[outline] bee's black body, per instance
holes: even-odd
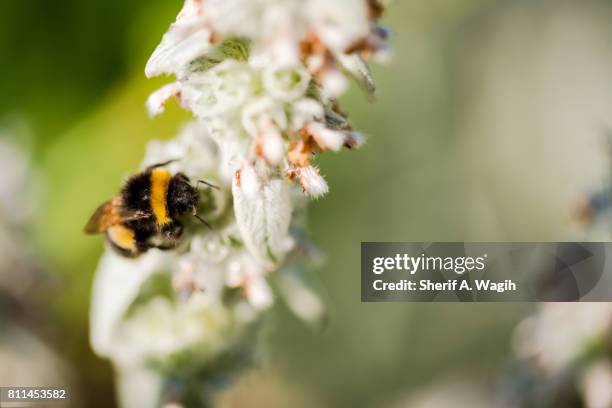
[[[128,178],[117,196],[101,206],[92,217],[86,228],[86,232],[93,233],[105,232],[112,248],[125,257],[135,257],[151,248],[170,249],[175,247],[183,231],[183,226],[178,218],[190,213],[195,215],[200,199],[199,191],[192,185],[187,177],[181,173],[172,176],[163,166],[164,164],[152,166],[143,171]]]

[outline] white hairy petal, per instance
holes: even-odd
[[[243,268],[242,263],[240,259],[232,259],[227,265],[227,269],[225,279],[225,283],[228,287],[235,288],[240,287],[243,283],[244,279],[242,267]]]
[[[331,49],[338,52],[343,51],[349,47],[355,41],[368,35],[370,27],[367,14],[366,1],[342,0],[309,0],[306,7],[311,24],[321,40]]]
[[[255,311],[264,309],[272,305],[274,298],[272,291],[265,278],[267,272],[258,260],[254,259],[252,255],[246,251],[242,250],[234,254],[226,265],[225,283],[228,287],[237,288],[242,288],[244,294],[248,302]]]
[[[251,98],[253,91],[253,71],[246,65],[234,60],[227,60],[204,72],[195,72],[188,75],[183,81],[181,100],[199,118],[207,120],[211,118],[222,118],[233,113],[235,109],[239,108]]]
[[[279,289],[291,311],[296,315],[306,321],[315,323],[321,321],[325,314],[325,306],[317,293],[305,282],[301,273],[297,268],[293,267],[291,269],[279,271],[276,277]]]
[[[189,253],[182,257],[178,270],[174,273],[173,285],[187,297],[192,296],[195,291],[209,303],[216,303],[223,293],[225,282],[225,262],[218,258],[227,258],[230,250],[227,245],[217,246],[219,252],[209,257],[209,254],[215,249],[211,248],[207,248],[207,252],[198,252],[202,247],[196,240],[204,238],[201,235],[194,237]]]
[[[343,146],[346,140],[346,136],[344,132],[332,130],[325,127],[322,123],[314,122],[307,125],[307,129],[308,133],[312,135],[317,143],[322,149],[327,150],[331,150],[336,151],[340,150]]]
[[[168,298],[156,297],[147,303],[146,307],[141,307],[128,319],[123,321],[119,328],[117,337],[119,345],[117,349],[123,352],[116,353],[115,358],[124,361],[136,363],[146,359],[166,356],[185,348],[188,344],[182,338],[181,327],[176,323],[175,308]]]
[[[324,116],[324,107],[318,102],[311,98],[302,98],[292,103],[293,116],[292,114],[292,130],[300,130],[308,123],[315,121],[323,120]]]
[[[300,39],[304,37],[307,31],[307,23],[303,17],[302,10],[302,2],[291,1],[285,2],[278,2],[267,7],[264,17],[261,36],[264,48],[270,51],[273,60],[276,66],[283,67],[291,67],[300,64],[299,47]]]
[[[348,86],[348,82],[345,76],[339,70],[335,69],[329,69],[324,71],[320,80],[323,91],[328,97],[333,99],[337,98],[343,94],[347,90]]]
[[[188,347],[193,341],[192,336],[185,332],[185,327],[179,319],[178,309],[170,300],[163,297],[157,297],[149,301],[146,307],[140,307],[129,319],[124,321],[118,336],[125,345],[130,345],[125,349],[133,351],[131,356],[123,355],[124,359],[132,358],[136,361],[144,359],[166,356]]]
[[[99,355],[111,357],[115,348],[115,336],[118,325],[122,320],[127,309],[137,296],[142,285],[151,275],[163,269],[169,263],[170,259],[167,255],[163,255],[158,251],[150,251],[136,260],[123,258],[107,250],[100,261],[95,276],[90,314],[90,340],[93,348]]]
[[[369,95],[374,95],[376,88],[373,77],[368,65],[360,55],[356,54],[339,54],[338,59],[343,68],[346,70]]]
[[[211,263],[219,263],[227,259],[230,254],[230,249],[225,241],[225,237],[221,234],[225,231],[220,231],[216,234],[211,234],[199,235],[193,238],[190,249],[203,259]]]
[[[214,30],[223,34],[250,37],[256,37],[260,32],[263,15],[270,2],[267,0],[206,0],[205,5],[207,15],[214,25]]]
[[[207,28],[200,0],[185,0],[184,4],[175,21],[164,35],[161,42],[155,50],[146,65],[145,72],[147,78],[163,74],[177,74],[184,70],[189,63],[198,57],[203,55],[210,50],[212,31]]]
[[[270,45],[270,51],[277,66],[284,68],[288,68],[293,67],[300,63],[299,55],[299,51],[296,40],[289,35],[281,35],[277,36],[272,36],[273,40]]]
[[[263,82],[265,89],[272,97],[285,101],[290,101],[302,96],[305,92],[311,79],[309,72],[305,68],[297,66],[287,68],[270,65],[263,71]]]
[[[273,165],[279,165],[283,160],[285,152],[285,145],[281,133],[273,124],[269,123],[262,127],[262,150],[263,155],[268,162]]]
[[[167,100],[173,97],[180,98],[181,86],[179,82],[175,82],[166,85],[159,89],[153,92],[148,98],[145,104],[146,109],[150,116],[156,116],[160,114],[164,111]]]
[[[262,20],[259,28],[256,33],[254,44],[249,63],[263,68],[271,64],[278,68],[291,68],[300,65],[300,52],[299,45],[300,41],[305,35],[307,31],[307,23],[303,17],[300,2],[289,1],[268,4],[262,14]],[[264,60],[268,64],[261,64]]]
[[[287,118],[282,105],[273,99],[268,97],[264,97],[262,98],[258,98],[252,101],[245,106],[242,112],[241,121],[244,128],[252,137],[256,137],[259,135],[261,120],[270,120],[276,124],[279,128],[284,129],[287,125]]]
[[[245,244],[247,248],[255,258],[259,260],[266,266],[271,266],[280,261],[292,244],[288,232],[292,211],[292,207],[288,183],[281,179],[270,179],[263,184],[255,195],[245,190],[244,180],[241,173],[240,183],[234,182],[232,188],[236,221]]]
[[[128,408],[154,408],[159,407],[159,400],[163,382],[160,374],[148,368],[140,366],[120,366],[117,371],[117,390],[118,398],[121,407]],[[138,389],[138,393],[133,391]]]
[[[257,276],[252,278],[248,281],[247,286],[247,298],[249,302],[255,309],[262,310],[268,308],[272,305],[273,301],[273,295],[272,291],[265,278],[261,276]]]
[[[210,74],[214,76],[215,81],[212,84],[215,91],[215,95],[219,102],[226,102],[231,101],[231,106],[236,106],[243,103],[253,93],[253,72],[244,64],[232,60],[228,60],[219,64],[210,70]]]
[[[187,67],[189,63],[208,52],[212,47],[210,43],[212,32],[204,26],[202,19],[198,17],[191,17],[182,21],[178,21],[171,26],[169,30],[163,37],[161,42],[155,50],[145,66],[145,74],[148,78],[164,74],[173,74],[178,75]]]
[[[312,166],[307,166],[305,167],[301,167],[296,169],[297,174],[300,184],[305,192],[312,197],[315,198],[321,197],[329,191],[328,185],[324,178],[320,175],[318,169]]]
[[[162,296],[158,296],[136,307],[127,319],[123,320],[117,331],[113,357],[120,366],[129,366],[152,362],[163,362],[177,352],[187,351],[195,358],[196,356],[205,361],[218,354],[231,345],[231,341],[239,330],[231,310],[222,304],[219,297],[214,299],[201,292],[195,292],[186,300],[176,302]]]
[[[317,72],[322,69],[325,63],[325,60],[322,54],[315,54],[311,56],[304,62],[306,63],[306,67],[312,72]]]
[[[180,143],[178,139],[174,139],[169,141],[153,140],[148,143],[146,147],[144,160],[141,164],[141,168],[144,169],[150,166],[184,157],[187,152],[187,147],[184,143]],[[179,162],[171,162],[166,167],[173,172],[178,172]]]
[[[203,123],[191,122],[183,126],[176,138],[166,141],[152,140],[147,146],[145,156],[141,168],[145,168],[152,165],[172,161],[165,166],[173,173],[182,172],[194,181],[198,179],[203,179],[218,186],[223,188],[222,181],[218,174],[221,164],[218,156],[219,150],[218,146],[211,138],[207,128]],[[227,188],[231,185],[227,182]]]
[[[261,189],[261,181],[254,167],[248,164],[244,164],[239,172],[240,182],[240,190],[246,198],[251,199],[256,199]],[[237,184],[238,182],[234,183]]]

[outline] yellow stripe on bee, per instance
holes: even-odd
[[[150,180],[151,184],[150,205],[156,221],[157,225],[164,225],[169,223],[172,221],[168,214],[167,201],[167,196],[169,183],[172,177],[170,173],[166,169],[160,168],[156,168],[151,171],[151,178]]]
[[[131,251],[136,251],[135,235],[133,230],[128,228],[121,225],[116,225],[111,227],[107,231],[109,237],[112,242],[119,247]]]

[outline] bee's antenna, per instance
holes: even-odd
[[[201,183],[206,185],[212,188],[219,190],[219,187],[206,181],[202,180],[198,180],[197,183],[197,185]]]
[[[163,167],[174,162],[179,161],[179,159],[172,159],[159,163],[154,164],[147,167],[147,170],[151,170],[156,168]]]
[[[206,226],[210,229],[212,230],[213,229],[211,225],[209,223],[196,213],[194,213],[195,218],[197,219]]]

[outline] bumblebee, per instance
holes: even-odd
[[[181,173],[173,175],[164,167],[172,161],[151,166],[127,179],[120,191],[115,197],[99,206],[85,227],[85,232],[89,234],[105,233],[107,241],[118,254],[130,258],[137,257],[151,248],[171,249],[176,247],[183,232],[183,226],[178,218],[190,213],[210,228],[208,223],[197,214],[200,201],[200,193],[197,187],[192,185],[188,177]],[[199,179],[198,181],[216,189],[215,186]]]

